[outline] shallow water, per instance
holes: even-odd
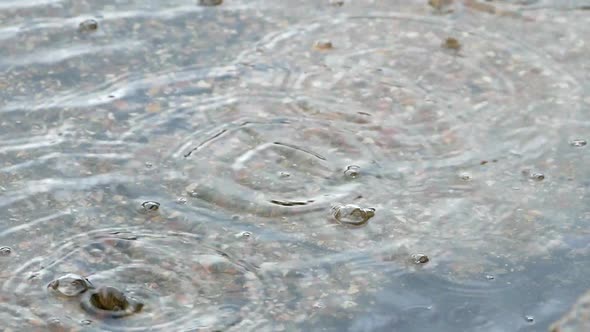
[[[586,1],[457,1],[437,10],[423,1],[345,1],[342,6],[326,1],[298,0],[263,1],[225,0],[220,6],[199,6],[197,0],[106,1],[25,0],[0,2],[0,248],[0,331],[271,331],[543,331],[565,314],[590,285],[589,202],[590,77],[590,4]],[[145,304],[141,311],[119,319],[95,316],[81,308],[79,297],[56,296],[46,285],[69,272],[87,277],[95,286],[113,286]],[[340,206],[354,206],[375,213],[367,220],[333,213]],[[80,22],[96,20],[98,29],[79,29]],[[428,261],[417,262],[415,254],[427,255]]]

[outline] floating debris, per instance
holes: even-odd
[[[146,201],[141,204],[142,208],[146,211],[155,211],[159,210],[160,204],[160,203],[153,201]]]
[[[223,2],[223,0],[199,0],[198,4],[201,6],[214,6],[221,5]]]
[[[329,3],[331,6],[340,7],[344,5],[344,1],[342,0],[330,0]]]
[[[460,50],[462,46],[459,41],[455,38],[450,37],[445,40],[445,41],[442,45],[442,47],[448,49],[456,51],[458,51]]]
[[[187,203],[187,199],[184,197],[180,197],[177,199],[177,203],[183,205]]]
[[[375,208],[362,208],[356,205],[349,204],[347,205],[337,205],[332,208],[332,215],[339,223],[344,224],[357,226],[365,224],[370,219],[375,215]]]
[[[96,20],[92,19],[89,19],[84,21],[79,24],[79,31],[84,32],[89,32],[96,31],[98,28],[98,23]]]
[[[486,279],[489,280],[494,280],[495,278],[495,276],[491,275],[486,275]]]
[[[344,175],[350,178],[357,178],[360,174],[360,167],[355,165],[349,165],[344,172]]]
[[[429,257],[424,254],[419,253],[417,254],[413,254],[412,257],[412,261],[416,264],[424,264],[428,262],[429,262]]]
[[[55,291],[60,295],[68,297],[73,297],[81,294],[94,287],[90,281],[86,278],[76,274],[67,274],[63,276],[50,282],[47,287]]]
[[[571,146],[576,147],[583,147],[587,145],[587,141],[583,139],[575,139],[570,142],[570,144]]]
[[[103,318],[118,318],[128,316],[142,310],[144,304],[126,296],[123,292],[114,287],[107,286],[101,287],[94,291],[90,292],[82,299],[81,304],[82,308],[88,312]]]
[[[534,323],[534,317],[529,315],[527,315],[526,314],[525,319],[528,323]]]
[[[12,253],[12,249],[10,247],[4,246],[2,247],[0,247],[0,257],[3,256],[8,256]]]
[[[314,48],[318,50],[329,50],[333,48],[333,45],[331,41],[327,40],[319,40],[321,41],[316,41],[314,44]]]

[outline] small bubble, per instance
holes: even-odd
[[[472,179],[472,175],[468,173],[464,172],[459,174],[459,178],[464,181],[471,181]]]
[[[12,253],[12,249],[10,247],[4,246],[2,247],[0,247],[0,256],[8,256]]]
[[[177,203],[180,204],[185,204],[187,203],[187,199],[184,197],[180,197],[177,199]]]
[[[344,172],[345,176],[349,177],[350,178],[357,178],[360,174],[360,167],[355,165],[349,165]]]
[[[92,19],[89,19],[84,21],[79,24],[79,30],[83,32],[89,32],[97,30],[98,26],[98,22],[96,20]]]
[[[292,175],[288,172],[283,171],[279,172],[279,174],[278,174],[280,178],[288,178]]]
[[[198,4],[201,6],[216,6],[222,4],[223,0],[199,0]]]
[[[570,142],[570,144],[571,146],[576,147],[582,147],[587,145],[587,141],[583,139],[575,139]]]
[[[154,165],[150,162],[145,162],[145,167],[148,168],[152,168],[153,166]]]
[[[532,180],[537,181],[541,181],[545,179],[545,175],[542,173],[538,172],[534,172],[528,169],[526,169],[522,171],[522,174]]]
[[[489,280],[494,280],[495,278],[495,276],[491,275],[486,275],[486,279]]]
[[[527,315],[526,314],[525,319],[528,323],[534,323],[534,317],[529,315]]]
[[[159,210],[160,204],[160,203],[153,201],[146,201],[141,204],[144,210],[149,211],[155,211]]]
[[[253,233],[248,231],[243,231],[238,233],[234,236],[237,238],[242,238],[247,239],[252,237]]]
[[[358,206],[351,204],[347,205],[337,205],[332,208],[332,215],[339,223],[358,226],[364,224],[375,215],[375,208],[362,208]]]
[[[429,262],[429,257],[424,254],[420,254],[420,253],[418,254],[414,254],[412,255],[412,259],[415,264],[424,264],[428,262]]]
[[[317,309],[321,309],[324,308],[324,304],[320,302],[315,302],[317,303],[314,303],[312,307],[317,310]]]
[[[51,328],[56,328],[61,327],[63,326],[61,321],[57,318],[50,318],[47,323],[47,326]]]
[[[314,44],[314,48],[318,49],[319,50],[329,50],[333,48],[333,45],[331,41],[327,40],[319,40],[321,41],[316,41]]]

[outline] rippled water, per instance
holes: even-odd
[[[0,326],[2,331],[314,331],[543,331],[565,314],[590,285],[589,206],[590,72],[590,2],[573,0],[407,1],[224,0],[219,6],[201,6],[197,0],[120,1],[10,0],[0,2]],[[93,285],[115,287],[144,305],[141,311],[122,318],[96,316],[81,307],[82,296],[58,297],[47,285],[70,272],[87,278]]]

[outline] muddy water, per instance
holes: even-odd
[[[589,287],[589,211],[590,70],[590,11],[586,1],[380,1],[187,1],[26,1],[4,1],[0,5],[0,316],[0,331],[300,331],[543,331],[565,314]],[[142,309],[96,315],[88,299],[98,289],[114,289]],[[80,275],[71,296],[60,296],[50,285]]]

